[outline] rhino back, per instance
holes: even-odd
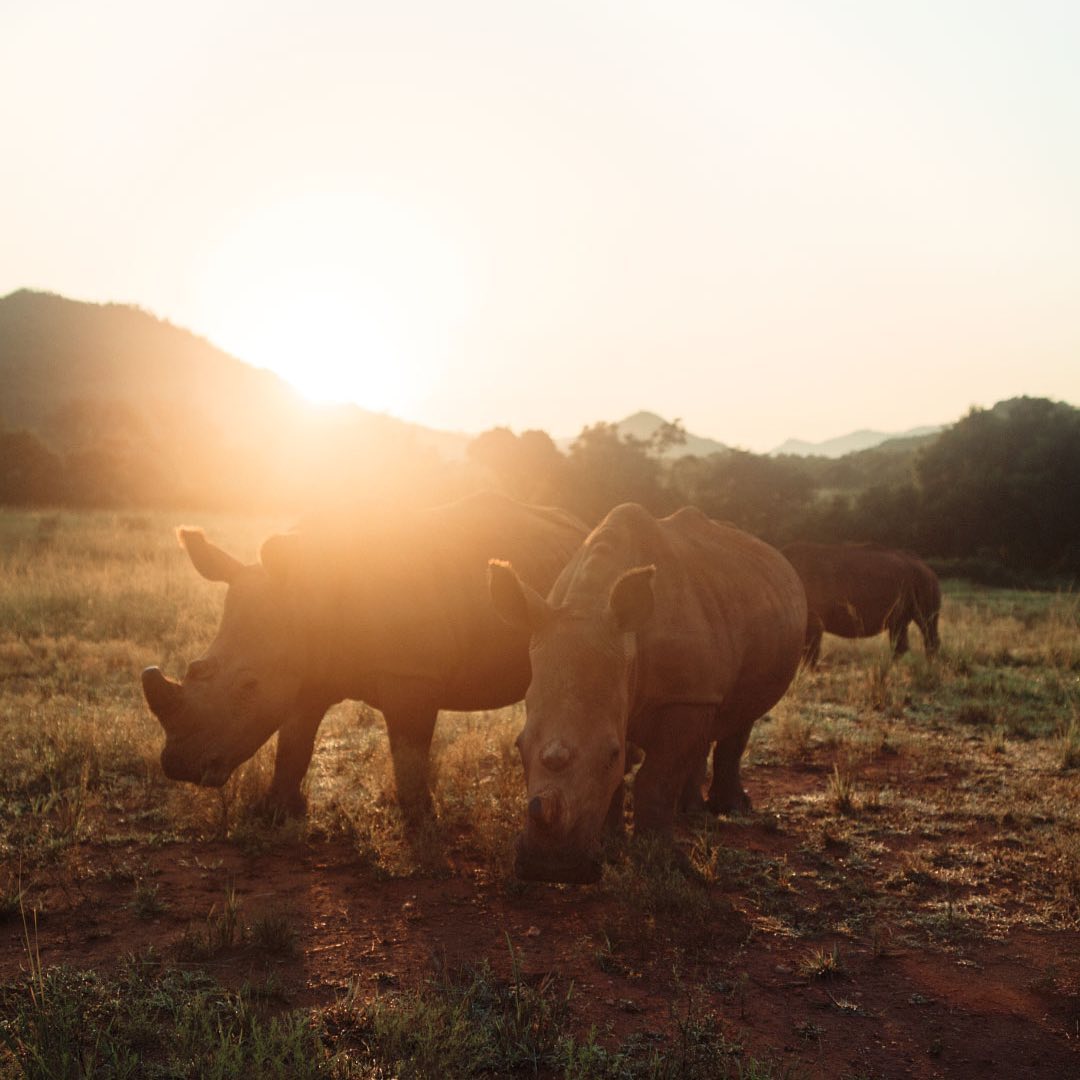
[[[782,683],[773,700],[784,691],[797,665],[806,623],[805,591],[791,566],[774,548],[734,527],[713,522],[696,509],[686,508],[658,521],[634,503],[614,509],[590,536],[561,575],[550,598],[555,605],[596,607],[622,573],[636,566],[654,565],[654,614],[637,635],[637,708],[656,702],[717,703],[730,700],[743,684]]]
[[[656,581],[657,617],[641,634],[643,697],[716,702],[742,712],[741,704],[766,709],[783,693],[796,669],[807,622],[805,594],[798,577],[776,549],[735,527],[711,521],[698,511],[687,508],[659,522],[675,559],[672,566],[658,566]]]
[[[915,564],[924,565],[915,557],[873,544],[846,544],[834,545],[799,542],[784,548],[784,554],[796,569],[805,586],[810,611],[820,617],[827,631],[845,636],[874,635],[883,628],[890,614],[906,602],[919,574]]]
[[[563,511],[528,506],[497,495],[483,494],[431,509],[397,512],[384,518],[305,537],[305,572],[297,585],[297,604],[305,609],[315,651],[366,685],[387,674],[422,680],[439,688],[441,708],[472,709],[508,704],[522,696],[528,680],[527,637],[504,624],[493,611],[485,582],[489,558],[510,559],[526,582],[545,593],[586,532],[585,527]]]

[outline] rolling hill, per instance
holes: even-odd
[[[77,462],[94,490],[88,501],[193,502],[230,505],[265,504],[271,491],[286,502],[320,487],[340,492],[342,484],[371,489],[393,482],[374,462],[463,457],[469,436],[438,432],[351,405],[327,407],[308,404],[278,376],[232,357],[201,337],[130,305],[83,303],[52,294],[21,290],[0,299],[0,425],[9,430],[29,430],[53,451]]]

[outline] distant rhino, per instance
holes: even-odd
[[[276,731],[278,738],[270,804],[290,814],[302,814],[307,807],[300,785],[311,760],[317,728],[328,706],[347,698],[365,701],[385,714],[400,804],[411,814],[429,810],[428,756],[438,709],[471,710],[505,706],[521,699],[529,682],[528,633],[507,626],[492,609],[485,581],[489,557],[511,558],[534,587],[547,590],[585,535],[586,527],[562,510],[529,506],[486,493],[431,510],[406,511],[272,536],[262,546],[259,564],[245,565],[208,541],[201,530],[180,529],[179,537],[197,571],[209,580],[228,583],[221,626],[205,655],[191,663],[181,684],[167,679],[156,666],[141,674],[146,701],[166,732],[161,765],[169,778],[218,787]]]
[[[871,637],[888,629],[894,657],[909,651],[908,626],[913,620],[920,629],[927,655],[932,655],[939,648],[938,621],[941,604],[940,584],[932,569],[913,554],[869,544],[844,544],[836,545],[796,542],[781,549],[801,577],[807,594],[808,614],[804,653],[806,662],[813,667],[819,658],[822,636],[826,632],[847,638]]]
[[[622,784],[630,745],[645,752],[632,788],[635,830],[670,830],[678,804],[701,802],[703,762],[715,740],[710,808],[716,811],[749,807],[740,779],[740,761],[753,724],[782,696],[798,668],[806,618],[805,593],[789,562],[764,542],[688,508],[659,521],[635,503],[616,507],[590,535],[560,575],[546,600],[506,564],[492,563],[490,583],[494,605],[506,620],[531,632],[532,680],[526,694],[527,719],[519,742],[528,793],[526,826],[517,843],[516,872],[525,879],[589,883],[599,877],[601,830],[622,821]]]

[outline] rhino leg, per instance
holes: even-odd
[[[713,753],[713,775],[708,802],[709,809],[714,813],[745,813],[751,809],[751,801],[741,783],[741,760],[751,732],[752,723],[747,723],[732,733],[717,740]]]
[[[939,614],[935,612],[928,617],[923,617],[920,622],[920,628],[923,638],[926,655],[930,658],[936,654],[940,646],[938,627]]]
[[[625,821],[625,809],[626,787],[625,782],[621,782],[614,793],[605,819],[604,828],[604,835],[615,839],[623,836],[626,830]]]
[[[819,659],[824,629],[821,623],[818,621],[809,625],[803,651],[803,661],[806,666],[812,668],[816,667]]]
[[[303,817],[307,811],[307,800],[301,789],[301,783],[308,769],[312,757],[317,730],[325,710],[313,708],[298,714],[283,724],[278,733],[274,775],[267,798],[268,808],[275,813],[290,817]]]
[[[909,622],[906,618],[889,626],[889,634],[892,647],[892,654],[895,659],[909,652],[908,628]]]
[[[651,831],[665,833],[671,831],[677,807],[685,791],[701,774],[709,743],[708,730],[716,708],[693,705],[672,705],[656,710],[649,719],[650,740],[641,740],[645,753],[645,759],[634,780],[634,819],[636,832]]]
[[[387,727],[399,806],[407,820],[417,820],[431,814],[433,808],[429,775],[430,750],[437,714],[435,706],[383,709]]]
[[[699,766],[693,770],[685,785],[680,797],[679,808],[681,812],[689,814],[700,812],[706,809],[706,800],[704,794],[704,790],[707,778],[708,753],[702,756]]]
[[[935,611],[928,614],[920,606],[916,605],[913,618],[922,636],[925,654],[929,658],[934,657],[940,646],[940,641],[938,631],[939,612]]]

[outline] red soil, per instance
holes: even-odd
[[[962,948],[892,945],[887,937],[801,938],[751,925],[750,901],[737,890],[725,890],[731,917],[688,947],[656,935],[624,942],[614,966],[596,961],[605,933],[627,914],[598,887],[542,886],[510,890],[479,866],[455,865],[442,877],[377,880],[342,840],[276,844],[269,851],[248,855],[233,843],[175,843],[159,849],[83,845],[63,869],[35,871],[34,905],[43,907],[36,934],[43,963],[109,970],[125,952],[154,946],[168,958],[193,922],[201,925],[232,883],[248,920],[263,910],[284,911],[298,934],[295,954],[285,957],[239,945],[199,963],[227,985],[275,971],[293,1007],[328,1005],[353,981],[374,993],[417,984],[435,970],[452,970],[487,958],[497,975],[509,976],[511,944],[528,979],[553,975],[561,989],[573,982],[572,1013],[576,1027],[625,1036],[635,1031],[671,1032],[674,1011],[686,1008],[684,988],[695,987],[697,1011],[714,1010],[730,1038],[754,1056],[797,1066],[810,1077],[1066,1078],[1080,1076],[1080,934],[1014,927],[1003,939],[966,940]],[[800,837],[773,829],[763,815],[725,827],[724,842],[731,847],[780,854],[798,866]],[[761,767],[748,770],[748,786],[761,808],[785,795],[822,787],[822,775],[800,770]],[[168,910],[153,919],[136,919],[130,908],[134,885],[115,874],[124,859],[145,860]],[[0,925],[0,980],[12,980],[27,960],[19,919]],[[806,958],[836,944],[842,952],[846,975],[826,981],[805,975]],[[798,904],[829,902],[812,878],[798,876],[793,883]]]

